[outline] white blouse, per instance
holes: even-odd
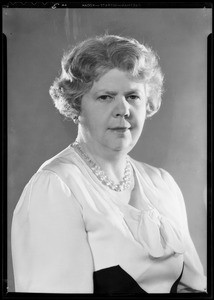
[[[122,193],[111,190],[100,182],[80,156],[69,146],[57,155],[44,163],[34,175],[26,186],[15,209],[12,224],[12,251],[15,285],[16,292],[67,293],[94,293],[94,283],[93,276],[99,274],[99,270],[107,270],[111,267],[119,266],[125,273],[132,277],[139,287],[147,293],[170,293],[173,283],[182,275],[177,288],[177,293],[190,292],[194,290],[203,292],[206,288],[206,278],[203,272],[203,268],[189,233],[184,201],[180,190],[171,175],[163,169],[158,169],[136,161],[130,158],[135,177],[135,186],[129,203],[122,198]]]

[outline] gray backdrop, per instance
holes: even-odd
[[[11,256],[10,233],[12,214],[23,189],[28,180],[43,162],[64,148],[75,139],[77,130],[73,123],[64,120],[56,111],[51,102],[48,92],[50,85],[59,72],[62,52],[75,43],[90,36],[106,33],[130,36],[145,42],[157,51],[165,77],[165,90],[162,106],[158,114],[151,119],[146,121],[143,133],[137,145],[131,154],[133,158],[168,170],[176,180],[184,195],[189,221],[189,226],[192,237],[206,272],[206,166],[207,162],[206,147],[207,71],[207,54],[206,50],[207,37],[211,30],[211,9],[126,9],[122,8],[112,9],[39,9],[9,8],[3,10],[3,32],[7,35],[8,49],[8,188],[8,283],[9,291],[14,291],[14,286]]]

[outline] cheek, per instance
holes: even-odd
[[[94,110],[94,111],[87,112],[87,113],[83,115],[83,121],[82,123],[86,129],[92,132],[99,132],[101,130],[103,123],[103,118],[101,118],[99,113]]]
[[[136,124],[137,127],[142,128],[144,124],[146,116],[146,109],[144,105],[143,107],[141,107],[135,108],[134,112],[133,113],[133,119]]]
[[[142,131],[144,126],[144,121],[145,121],[143,117],[142,119],[142,116],[137,120],[136,125],[136,132],[137,136],[139,133],[140,135]]]

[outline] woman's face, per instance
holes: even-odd
[[[117,69],[111,69],[97,81],[93,85],[90,91],[83,96],[81,104],[81,111],[79,119],[79,132],[81,137],[93,153],[100,153],[112,151],[120,151],[127,154],[136,144],[141,134],[144,124],[146,113],[146,106],[147,100],[145,92],[145,87],[142,82],[133,79],[126,73]]]

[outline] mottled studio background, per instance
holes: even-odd
[[[14,291],[10,241],[10,233],[12,214],[23,189],[28,180],[43,162],[64,148],[75,139],[76,129],[72,122],[64,121],[56,111],[48,94],[49,87],[59,71],[62,53],[71,45],[90,36],[106,33],[130,36],[145,42],[151,46],[157,51],[165,77],[165,90],[162,106],[158,114],[146,122],[142,136],[132,153],[134,158],[168,170],[173,176],[179,185],[184,195],[189,221],[189,226],[192,237],[206,272],[206,162],[206,121],[207,99],[207,37],[211,30],[211,9],[147,9],[143,8],[93,9],[67,9],[9,8],[3,10],[3,32],[7,35],[8,73],[8,283],[9,291]]]

